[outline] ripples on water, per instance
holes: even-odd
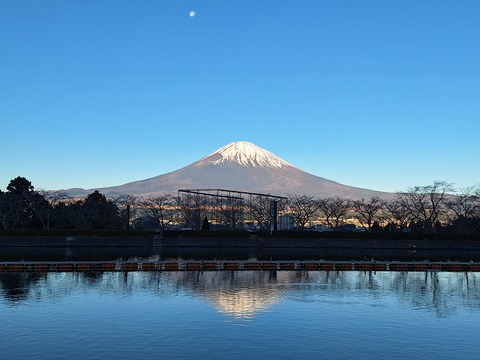
[[[302,359],[319,358],[340,359],[429,358],[478,359],[476,347],[480,322],[480,273],[409,272],[262,272],[221,272],[145,272],[85,274],[81,273],[0,273],[0,313],[1,325],[0,348],[4,359],[66,359],[155,358],[182,359]]]

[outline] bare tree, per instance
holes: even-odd
[[[337,197],[321,199],[317,201],[318,208],[324,217],[328,225],[333,228],[339,227],[343,223],[343,219],[351,206],[351,201],[348,199]]]
[[[357,219],[366,230],[370,231],[375,218],[377,214],[383,207],[382,200],[378,197],[372,197],[367,199],[363,198],[352,202],[352,205],[355,212],[355,216]]]
[[[318,210],[318,203],[313,197],[304,195],[303,196],[295,195],[289,195],[287,202],[287,208],[293,219],[296,225],[303,229],[317,212]]]
[[[267,229],[270,227],[271,218],[271,214],[272,198],[267,196],[256,195],[258,196],[254,196],[249,206],[248,212],[251,217],[255,220],[260,228]]]
[[[252,202],[248,205],[250,205],[248,210],[249,214],[257,223],[260,228],[265,228],[265,229],[269,228],[270,220],[270,213],[271,201],[268,197],[258,196],[252,199]]]
[[[231,228],[235,228],[238,222],[242,219],[244,212],[243,199],[239,197],[230,196],[226,197],[222,196],[217,196],[212,198],[213,204],[214,209],[213,214],[218,223],[223,224]]]
[[[1,227],[5,230],[14,229],[20,225],[22,221],[24,214],[24,209],[23,196],[18,194],[8,192],[6,193],[0,192],[0,223]]]
[[[401,229],[407,228],[409,223],[412,219],[411,213],[408,207],[401,197],[396,198],[391,200],[384,201],[384,206],[387,214],[385,214],[389,221],[393,219],[400,228]]]
[[[198,230],[201,229],[203,221],[209,212],[209,209],[211,205],[207,200],[207,197],[200,194],[189,193],[178,197],[176,201],[178,208],[184,219],[187,227],[190,227]]]
[[[123,194],[112,199],[114,204],[117,206],[121,220],[123,229],[128,230],[130,226],[131,219],[135,219],[137,214],[138,207],[137,205],[138,199],[135,195]]]
[[[402,193],[398,193],[399,198],[402,199],[415,221],[423,227],[422,231],[434,231],[434,226],[440,218],[441,215],[445,213],[446,206],[445,203],[446,198],[449,192],[453,191],[452,184],[447,183],[444,181],[438,181],[433,183],[433,185],[423,186],[418,186],[411,188],[408,192]]]
[[[480,216],[480,187],[471,187],[463,188],[459,190],[459,194],[454,195],[448,198],[445,203],[446,203],[447,208],[453,212],[457,218],[464,218],[468,219]]]
[[[452,224],[455,230],[461,232],[475,232],[480,225],[480,186],[475,187],[470,187],[459,189],[459,194],[449,196],[445,202],[447,207],[453,215]]]
[[[167,193],[161,193],[163,194],[150,196],[139,200],[139,204],[144,214],[154,220],[157,226],[157,230],[161,231],[165,229],[165,227],[171,224],[175,218],[176,208],[173,196]]]

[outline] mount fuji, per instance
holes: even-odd
[[[189,165],[172,172],[144,180],[128,183],[123,185],[97,189],[102,193],[108,196],[125,194],[145,196],[165,192],[174,194],[180,189],[223,189],[279,195],[287,195],[292,194],[313,196],[317,198],[321,198],[337,196],[354,199],[366,198],[376,196],[383,198],[389,198],[393,194],[344,185],[303,171],[268,151],[246,141],[240,141],[231,143]],[[73,196],[84,196],[93,191],[81,189],[71,189],[66,192]]]

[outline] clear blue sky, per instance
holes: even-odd
[[[394,192],[442,179],[461,187],[480,184],[480,0],[431,0],[373,1],[343,0],[123,0],[30,0],[0,1],[0,190],[13,178],[24,175],[39,189],[92,188],[118,185],[159,175],[181,168],[233,141],[250,141],[306,171],[348,185]],[[193,9],[197,16],[188,16]]]

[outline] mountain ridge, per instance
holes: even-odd
[[[328,179],[308,173],[294,166],[270,152],[246,141],[233,142],[186,166],[174,171],[143,180],[130,182],[123,185],[100,188],[96,189],[108,196],[115,196],[123,194],[142,196],[147,196],[165,192],[175,194],[179,189],[218,188],[285,196],[290,194],[313,196],[317,198],[321,198],[337,196],[354,199],[365,198],[375,196],[382,198],[390,198],[393,194],[384,192],[344,185]],[[70,189],[65,191],[73,196],[85,196],[93,190]]]

